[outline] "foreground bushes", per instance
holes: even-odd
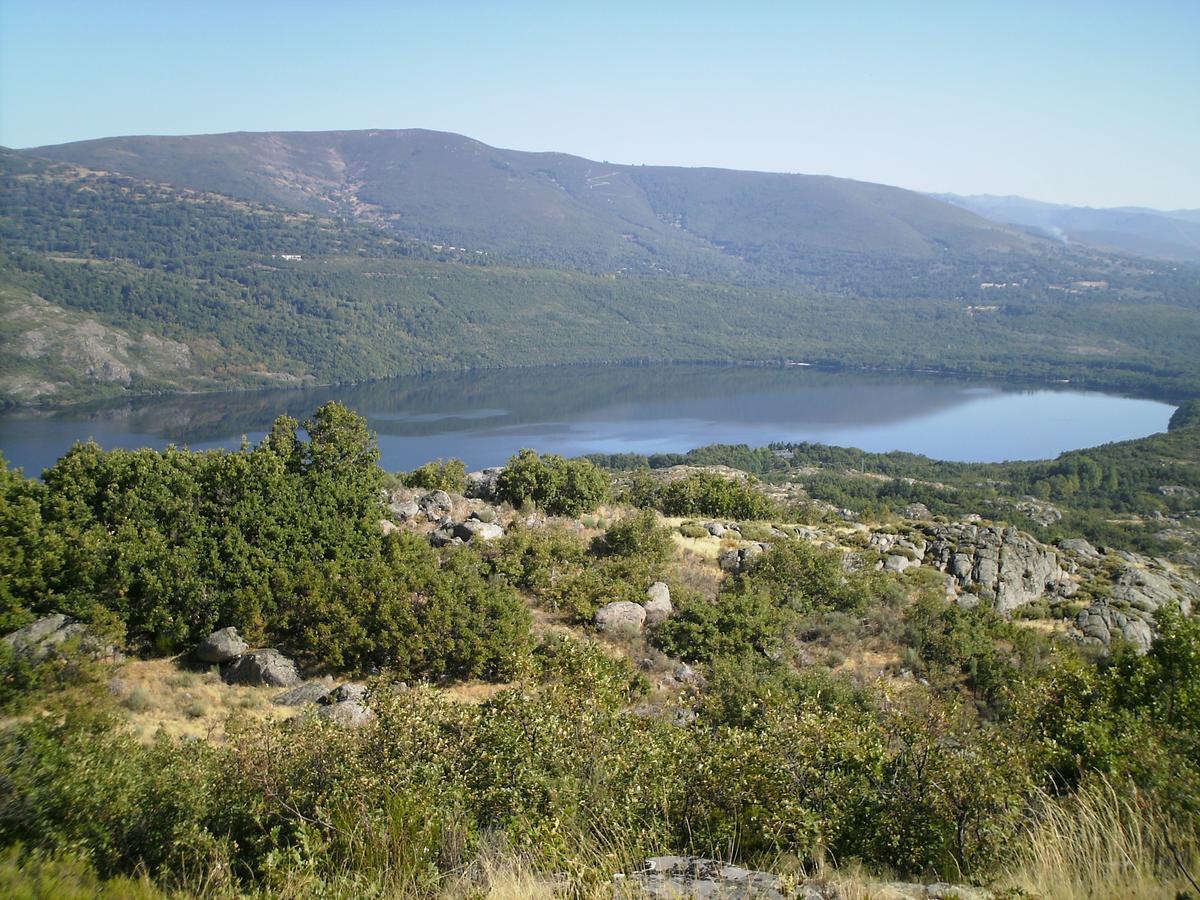
[[[569,460],[554,454],[538,455],[535,451],[526,449],[508,461],[497,482],[498,497],[517,507],[531,503],[551,514],[577,516],[594,509],[608,497],[609,483],[607,476],[586,459]]]
[[[280,417],[262,444],[239,451],[103,451],[94,444],[78,444],[46,473],[43,485],[5,471],[0,486],[0,511],[12,515],[0,528],[0,621],[15,627],[43,613],[62,612],[92,623],[100,616],[117,619],[132,642],[166,652],[188,648],[219,626],[236,625],[252,644],[281,646],[310,668],[364,671],[388,667],[402,678],[509,677],[522,666],[530,645],[528,612],[512,588],[486,580],[484,563],[470,548],[454,552],[444,563],[423,539],[400,535],[384,537],[379,527],[381,474],[375,440],[360,417],[335,404],[327,404],[305,423],[305,441],[295,420]],[[459,468],[448,463],[427,477],[453,478]]]

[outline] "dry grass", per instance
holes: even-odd
[[[192,670],[182,667],[178,659],[130,660],[117,670],[111,683],[135,735],[147,743],[160,733],[176,738],[223,740],[227,721],[231,715],[261,719],[286,719],[296,714],[295,708],[275,705],[269,701],[281,689],[265,687],[236,686],[224,684],[215,671]]]
[[[1050,900],[1076,900],[1080,898],[1173,898],[1200,895],[1200,838],[1195,831],[1167,821],[1149,797],[1132,790],[1121,789],[1103,780],[1082,789],[1077,797],[1059,800],[1043,796],[1037,819],[1019,846],[1014,864],[999,886]]]

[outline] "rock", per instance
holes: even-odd
[[[883,563],[883,570],[896,573],[902,573],[909,568],[919,566],[919,562],[910,559],[905,556],[899,555],[888,555]]]
[[[327,695],[326,700],[331,703],[346,702],[356,702],[361,703],[365,702],[368,690],[366,685],[349,682],[337,687]]]
[[[235,627],[230,626],[213,632],[195,648],[194,655],[198,660],[209,663],[225,663],[233,660],[240,656],[249,649],[249,645],[241,637]]]
[[[485,507],[473,511],[470,515],[471,519],[490,524],[496,521],[497,514],[495,509],[491,507]]]
[[[1108,647],[1114,639],[1120,638],[1128,642],[1143,654],[1148,650],[1154,638],[1151,623],[1143,612],[1128,610],[1124,611],[1113,607],[1106,599],[1093,604],[1079,613],[1075,624],[1084,643],[1097,643]]]
[[[1059,546],[1063,550],[1080,557],[1085,560],[1093,561],[1101,559],[1101,553],[1091,544],[1086,539],[1080,538],[1072,538],[1060,541]]]
[[[415,500],[408,500],[403,502],[396,502],[391,504],[388,509],[394,516],[402,521],[407,521],[415,518],[421,514],[421,508]]]
[[[928,525],[924,530],[928,541],[924,562],[954,576],[961,587],[977,592],[981,589],[995,598],[997,611],[1006,615],[1018,608],[1042,597],[1048,590],[1052,590],[1066,578],[1054,550],[1040,543],[1029,535],[1014,528],[984,527],[971,524]]]
[[[465,542],[474,540],[487,541],[503,537],[504,529],[498,525],[474,519],[469,519],[453,527],[453,536],[459,538]]]
[[[719,556],[718,561],[720,568],[725,571],[734,574],[744,571],[753,559],[765,551],[762,544],[752,544],[745,547],[727,550]]]
[[[595,618],[595,623],[600,630],[609,634],[619,634],[640,631],[647,618],[647,611],[642,605],[628,601],[617,601],[603,605],[597,612]]]
[[[265,685],[288,687],[298,684],[301,679],[294,662],[273,648],[246,653],[226,665],[222,672],[222,678],[228,684]]]
[[[374,720],[375,716],[373,711],[360,702],[352,700],[346,700],[320,706],[315,713],[318,717],[344,727],[356,728],[364,726]]]
[[[1019,512],[1025,515],[1030,519],[1040,525],[1047,526],[1054,524],[1062,519],[1062,513],[1058,508],[1049,503],[1042,501],[1030,496],[1026,497],[1014,504],[1014,508]]]
[[[438,547],[444,546],[455,542],[462,543],[462,539],[456,536],[456,528],[451,522],[440,526],[429,534],[429,539],[433,546]]]
[[[616,897],[681,898],[754,898],[758,900],[782,900],[794,894],[785,894],[778,876],[699,857],[673,856],[662,856],[647,859],[644,870],[627,876],[617,876],[614,880]]]
[[[428,518],[435,519],[448,514],[452,511],[453,505],[452,500],[448,493],[442,490],[434,490],[422,496],[417,502],[420,509]]]
[[[490,502],[498,500],[497,492],[499,475],[504,471],[504,467],[492,467],[480,471],[472,472],[467,475],[467,486],[465,492],[465,497],[480,499]]]
[[[292,706],[303,706],[317,703],[330,694],[335,688],[334,680],[329,675],[322,678],[306,681],[279,694],[272,698],[271,702],[277,705]]]
[[[932,518],[930,510],[923,503],[913,503],[905,506],[901,511],[901,514],[905,519],[926,521]]]
[[[64,645],[73,639],[78,639],[80,650],[94,658],[118,656],[116,648],[110,645],[104,644],[88,633],[87,627],[65,615],[56,613],[44,617],[10,633],[1,638],[17,655],[35,663],[42,662],[58,654]]]
[[[670,599],[669,587],[664,582],[655,582],[647,590],[647,600],[642,604],[645,611],[645,624],[652,627],[660,624],[671,616],[673,612],[673,605]]]
[[[392,521],[387,519],[382,519],[378,521],[380,529],[385,536],[398,532],[402,529]]]
[[[711,536],[718,537],[723,536],[728,529],[723,524],[715,522],[704,523],[703,527],[708,531]]]

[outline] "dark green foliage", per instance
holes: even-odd
[[[688,660],[704,661],[723,656],[738,656],[748,652],[768,654],[779,650],[782,640],[796,629],[803,616],[816,611],[858,612],[871,602],[876,592],[864,576],[843,573],[839,553],[822,550],[802,541],[781,541],[752,562],[748,570],[725,580],[716,599],[681,593],[676,599],[677,613],[658,629],[653,639],[664,651]]]
[[[578,516],[594,509],[607,498],[609,486],[608,477],[587,460],[568,460],[556,454],[538,455],[536,451],[525,449],[509,460],[497,483],[499,497],[515,506],[531,503],[551,514],[571,516]]]
[[[461,494],[466,489],[466,467],[461,459],[430,461],[409,473],[403,479],[405,484],[410,487],[428,490],[440,490]]]
[[[600,540],[599,549],[606,553],[629,557],[643,557],[652,565],[663,566],[672,552],[673,544],[669,529],[659,526],[656,514],[650,510],[643,510],[612,525]]]
[[[510,678],[523,667],[530,647],[528,611],[512,588],[485,578],[486,564],[466,548],[442,560],[421,537],[395,536],[385,540],[379,528],[381,477],[375,440],[362,418],[335,404],[325,404],[305,423],[306,441],[300,437],[296,421],[282,416],[259,446],[235,452],[103,451],[94,444],[79,444],[45,473],[44,486],[5,472],[0,500],[13,510],[0,537],[6,618],[16,624],[37,614],[64,612],[94,623],[103,610],[123,624],[132,640],[164,651],[185,649],[219,626],[234,625],[255,645],[279,644],[309,667],[361,671],[387,666],[404,678]]]
[[[768,498],[749,481],[708,472],[694,472],[684,478],[663,482],[652,478],[648,475],[632,479],[627,490],[629,500],[638,506],[659,508],[668,516],[709,516],[730,519],[768,519],[778,511]]]
[[[1172,415],[1167,429],[1172,430],[1200,426],[1200,399],[1191,399],[1179,406]]]

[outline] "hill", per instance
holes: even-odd
[[[377,226],[0,151],[0,396],[3,402],[59,402],[117,394],[362,381],[401,374],[471,368],[637,361],[803,361],[834,366],[916,369],[1073,380],[1189,396],[1200,391],[1200,372],[1193,349],[1200,343],[1200,271],[1075,250],[1048,243],[1037,251],[969,255],[944,252],[938,260],[807,250],[805,271],[692,276],[649,271],[596,272],[393,236]]]
[[[1011,196],[938,194],[938,198],[996,222],[1031,228],[1049,236],[1106,250],[1172,260],[1194,262],[1200,261],[1200,215],[1197,211],[1181,210],[1166,212],[1145,208],[1124,208],[1100,209],[1052,204]]]
[[[241,133],[178,137],[122,137],[35,148],[28,153],[92,168],[385,227],[393,234],[524,259],[607,271],[624,267],[706,276],[795,270],[811,263],[811,255],[840,252],[919,259],[1031,247],[1038,241],[921,194],[887,186],[827,177],[722,170],[616,165],[558,153],[535,153],[498,149],[460,135],[414,129],[391,131]]]

